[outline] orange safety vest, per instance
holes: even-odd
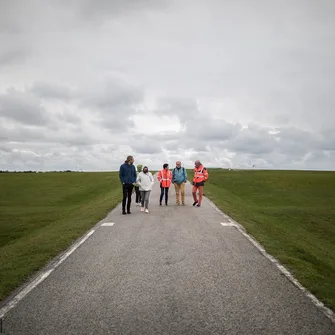
[[[199,183],[207,180],[208,178],[208,172],[206,168],[201,165],[197,168],[194,168],[194,176],[193,180],[195,183]]]
[[[159,171],[158,176],[157,178],[159,182],[160,182],[162,187],[170,187],[172,180],[172,172],[168,170],[162,169],[164,170]]]

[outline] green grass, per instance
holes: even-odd
[[[0,300],[2,300],[31,275],[39,269],[70,244],[107,215],[107,213],[121,201],[121,189],[117,173],[41,173],[37,174],[31,173],[2,173],[0,179]]]
[[[283,171],[253,171],[241,170],[231,171],[219,169],[209,169],[210,177],[205,187],[205,193],[218,207],[245,227],[247,231],[259,241],[271,255],[275,257],[290,270],[299,281],[330,308],[335,311],[335,172]]]
[[[205,194],[215,202],[217,206],[240,223],[264,246],[267,251],[288,267],[298,280],[330,308],[335,309],[335,172],[269,171],[232,171],[210,169],[210,178],[205,187]],[[121,199],[121,189],[118,178],[118,173],[49,173],[41,174],[5,173],[0,176],[0,299],[4,298],[34,273],[107,214]],[[188,171],[189,180],[192,180],[192,172]]]

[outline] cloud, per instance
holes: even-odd
[[[187,167],[192,167],[194,159],[201,159],[206,166],[276,168],[325,168],[334,170],[335,126],[335,98],[333,92],[335,85],[334,48],[335,14],[335,2],[327,0],[271,3],[262,0],[233,2],[210,0],[206,3],[202,1],[128,0],[124,1],[58,0],[50,4],[42,0],[22,1],[0,1],[0,118],[1,168],[11,169],[27,167],[50,169],[82,168],[90,170],[117,169],[128,154],[133,154],[137,160],[154,169],[160,168],[165,161],[171,164],[180,158]]]
[[[5,66],[12,65],[19,63],[21,63],[25,60],[28,55],[28,50],[18,47],[14,48],[0,51],[0,68]]]
[[[9,88],[5,94],[0,94],[0,116],[4,117],[8,119],[16,121],[20,123],[32,125],[44,125],[49,122],[45,111],[39,100],[34,96],[26,92],[22,92],[17,90],[13,88]]]
[[[130,11],[135,13],[142,10],[153,10],[161,8],[162,5],[165,5],[169,2],[160,0],[125,0],[121,2],[117,1],[100,0],[98,3],[92,0],[73,0],[67,1],[61,0],[60,3],[64,6],[69,7],[77,12],[78,19],[93,20],[100,20],[103,18],[117,17],[120,15],[128,14]]]
[[[63,101],[68,101],[72,99],[75,99],[77,94],[75,89],[72,88],[68,86],[55,83],[39,82],[35,82],[30,89],[31,92],[38,97],[45,99],[55,99]]]

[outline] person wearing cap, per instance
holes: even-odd
[[[128,156],[126,160],[120,167],[119,172],[119,176],[122,186],[123,190],[122,209],[122,213],[123,215],[127,214],[131,214],[131,198],[134,185],[136,181],[136,170],[134,164],[133,166],[134,160],[133,156]],[[127,206],[127,213],[126,210],[126,204]]]
[[[169,171],[169,166],[166,162],[164,165],[163,163],[163,168],[160,172],[159,170],[158,176],[157,178],[160,183],[161,192],[160,197],[160,203],[159,201],[160,206],[162,205],[162,201],[165,194],[165,205],[168,205],[168,192],[172,182],[172,173],[173,172]]]
[[[144,166],[143,171],[138,174],[137,181],[136,181],[139,186],[140,191],[141,195],[141,212],[149,213],[148,207],[149,203],[150,195],[152,188],[154,184],[154,179],[152,175],[149,171],[147,166]]]

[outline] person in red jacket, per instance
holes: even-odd
[[[160,172],[159,170],[158,176],[157,178],[160,183],[161,192],[160,197],[160,206],[162,205],[162,201],[165,194],[165,205],[168,205],[168,192],[172,182],[172,173],[173,172],[169,171],[169,166],[166,162],[163,166],[163,168]]]
[[[194,173],[193,184],[192,193],[194,200],[193,206],[200,207],[201,205],[203,195],[203,191],[204,185],[208,178],[208,173],[207,169],[203,166],[199,160],[196,160],[195,163]],[[197,198],[197,190],[199,194],[199,201]]]

